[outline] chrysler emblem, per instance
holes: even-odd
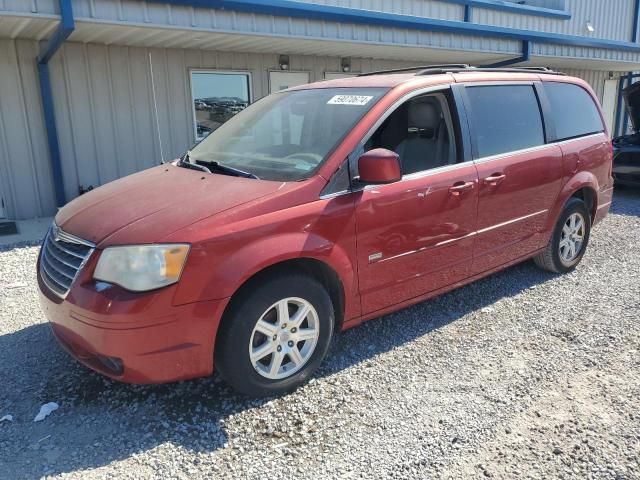
[[[53,238],[56,242],[60,241],[60,229],[57,225],[53,224],[52,227],[51,233]]]

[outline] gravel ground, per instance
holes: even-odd
[[[640,251],[640,192],[617,191],[611,214],[593,233],[588,253],[576,271],[564,277],[545,273],[528,262],[426,303],[387,316],[337,336],[328,360],[312,382],[291,395],[269,400],[249,400],[236,395],[216,377],[164,386],[141,387],[114,383],[77,364],[57,347],[38,305],[34,273],[38,247],[18,246],[0,251],[0,417],[10,413],[15,420],[0,422],[0,478],[133,478],[417,478],[524,477],[640,479]],[[61,407],[40,423],[32,422],[41,405],[54,400]]]

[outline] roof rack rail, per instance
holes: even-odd
[[[439,68],[443,69],[448,68],[455,68],[459,69],[474,68],[467,64],[438,64],[436,65],[432,65],[418,66],[402,68],[382,70],[363,73],[358,74],[357,76],[369,76],[385,74],[399,73],[410,72],[416,70],[422,71],[433,68]]]
[[[500,68],[484,67],[470,67],[466,68],[430,68],[419,71],[416,74],[417,76],[422,75],[433,75],[449,73],[462,73],[485,72],[525,73],[542,73],[552,75],[566,75],[563,73],[551,70],[545,67],[504,67]]]
[[[421,66],[375,71],[360,74],[357,76],[367,76],[411,72],[416,71],[415,76],[428,75],[433,75],[451,73],[486,72],[526,73],[527,72],[532,72],[554,75],[566,75],[545,67],[528,66],[522,67],[482,67],[484,66],[477,67],[466,64],[439,64],[437,65]]]

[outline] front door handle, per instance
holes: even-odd
[[[449,188],[449,192],[454,195],[460,195],[460,194],[470,190],[474,188],[474,182],[458,182]]]
[[[484,178],[484,183],[488,185],[496,185],[503,181],[506,177],[507,176],[503,173],[494,173],[488,177]]]

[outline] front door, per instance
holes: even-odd
[[[365,189],[356,203],[356,213],[358,256],[358,268],[363,314],[367,314],[421,295],[458,281],[470,275],[471,269],[478,196],[476,167],[471,163],[465,163],[406,178],[397,183]]]

